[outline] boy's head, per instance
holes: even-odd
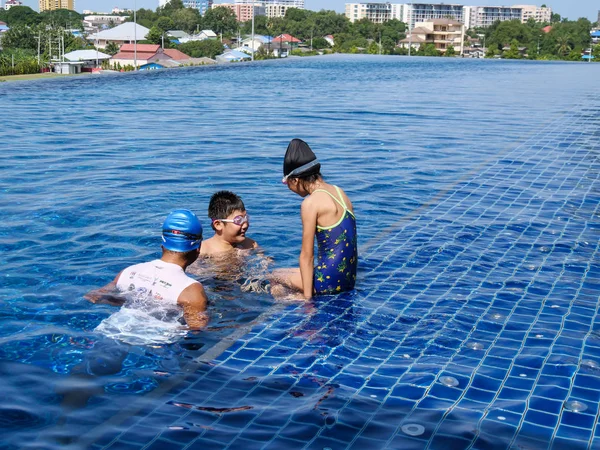
[[[249,219],[242,199],[237,195],[229,191],[219,191],[212,196],[209,203],[208,215],[211,220],[211,225],[213,229],[221,238],[232,244],[241,243],[245,240],[245,234],[249,226]]]

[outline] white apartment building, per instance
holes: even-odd
[[[409,4],[404,4],[403,20],[408,26],[412,30],[417,22],[426,22],[432,19],[451,19],[458,22],[464,23],[464,9],[463,5],[438,3],[439,4],[421,3],[413,3]]]
[[[391,19],[395,19],[401,21],[403,21],[404,15],[404,9],[405,5],[403,4],[391,4]]]
[[[367,19],[372,22],[377,23],[382,23],[391,19],[392,15],[392,5],[389,3],[347,3],[345,13],[346,16],[352,23],[363,19]]]
[[[451,19],[458,22],[464,23],[467,29],[477,27],[490,27],[495,21],[519,20],[525,23],[532,17],[538,22],[550,22],[552,14],[552,9],[547,7],[538,7],[534,5],[494,6],[465,6],[457,4],[431,3],[419,3],[395,4],[378,2],[380,3],[346,3],[345,15],[352,22],[366,18],[376,23],[381,23],[391,19],[397,19],[406,23],[410,29],[415,28],[415,23],[424,22],[435,19]]]
[[[536,22],[546,23],[544,22],[551,22],[552,14],[552,9],[548,7],[538,7],[534,5],[514,5],[513,8],[522,8],[522,15],[521,19],[524,24],[532,17]]]

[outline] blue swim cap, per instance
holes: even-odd
[[[202,227],[200,221],[194,213],[185,209],[178,209],[169,214],[163,224],[162,235],[163,247],[168,250],[176,252],[187,252],[199,248],[202,241]]]

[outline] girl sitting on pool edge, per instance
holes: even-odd
[[[354,289],[357,267],[357,246],[356,223],[352,205],[344,191],[336,186],[326,183],[320,173],[321,164],[306,142],[294,138],[289,144],[284,158],[283,171],[284,176],[282,181],[293,192],[305,198],[302,203],[301,214],[303,228],[301,253],[299,259],[299,269],[280,269],[273,272],[274,282],[302,292],[305,298],[309,299],[314,295],[330,295]],[[314,268],[314,242],[317,238],[317,264]]]

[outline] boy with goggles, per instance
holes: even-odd
[[[250,225],[249,216],[242,200],[239,196],[229,191],[219,191],[212,196],[209,203],[208,215],[211,220],[211,226],[215,232],[214,236],[203,242],[201,250],[201,256],[208,256],[223,255],[237,249],[252,249],[258,247],[257,243],[245,235]]]

